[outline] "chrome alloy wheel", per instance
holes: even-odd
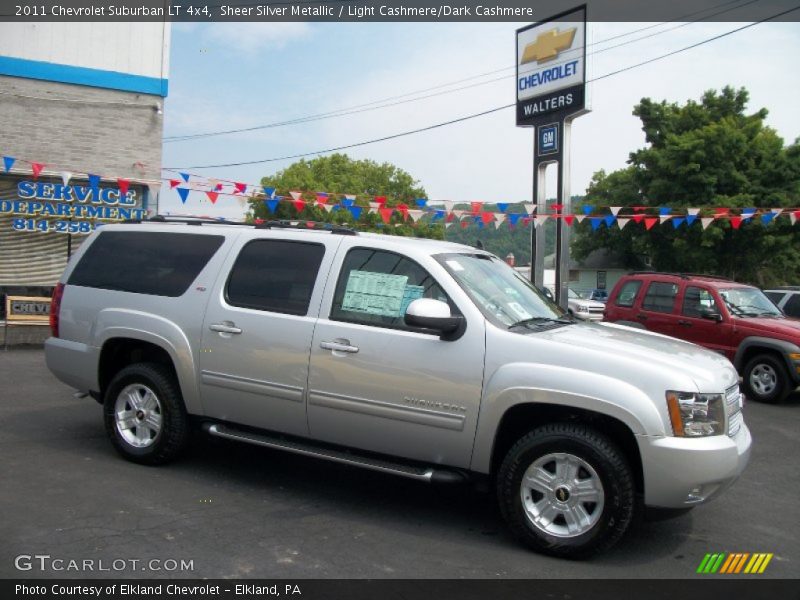
[[[529,522],[541,531],[557,537],[570,538],[584,534],[597,524],[603,512],[604,500],[604,491],[602,483],[596,471],[584,460],[574,455],[566,453],[552,453],[542,456],[530,465],[523,475],[520,489],[522,504]]]
[[[749,379],[750,386],[758,395],[767,396],[773,392],[777,384],[777,374],[775,370],[771,365],[764,363],[759,363],[751,371]]]
[[[156,394],[148,387],[139,383],[129,385],[122,389],[115,402],[115,420],[118,433],[128,444],[136,448],[146,448],[155,442],[162,430],[162,411],[160,402]]]

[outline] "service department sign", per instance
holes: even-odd
[[[585,5],[540,22],[517,30],[517,125],[536,125],[544,120],[551,122],[582,111],[585,105],[586,9]]]

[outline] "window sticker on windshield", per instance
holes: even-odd
[[[512,310],[522,319],[527,319],[532,318],[532,314],[525,310],[525,308],[516,302],[511,302],[506,305]]]
[[[455,271],[463,271],[464,267],[456,260],[447,260],[446,263],[449,267]]]
[[[402,315],[403,302],[406,292],[407,276],[396,275],[355,270],[350,272],[342,304],[342,310],[392,317],[398,317]]]
[[[424,287],[415,285],[406,285],[400,309],[400,315],[405,315],[408,306],[412,301],[424,297]]]

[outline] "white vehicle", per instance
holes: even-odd
[[[591,321],[601,321],[603,318],[603,312],[605,309],[605,304],[597,301],[581,298],[573,289],[568,289],[568,312],[579,319]]]

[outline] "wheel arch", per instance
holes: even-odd
[[[796,383],[800,383],[800,374],[797,373],[796,366],[792,361],[789,355],[795,353],[800,353],[800,347],[788,341],[774,339],[757,336],[751,336],[742,341],[737,349],[733,363],[738,373],[743,374],[744,368],[751,359],[760,354],[770,354],[776,357],[784,366],[791,380]]]

